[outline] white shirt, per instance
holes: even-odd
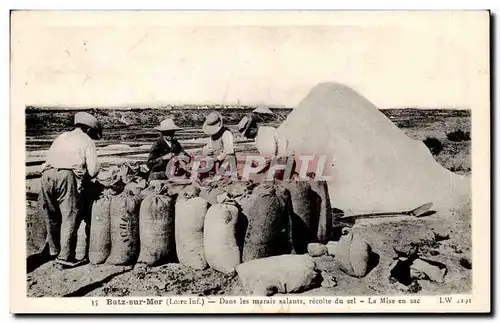
[[[277,129],[273,127],[267,126],[259,126],[257,134],[255,138],[255,144],[258,151],[261,156],[268,157],[272,157],[276,156],[281,157],[285,157],[287,154],[287,141],[279,138]]]
[[[210,136],[209,141],[205,148],[209,148],[214,150],[216,154],[216,159],[220,161],[224,160],[227,155],[234,154],[234,144],[233,135],[230,130],[225,130],[222,135],[218,140],[214,140]]]
[[[86,171],[92,178],[97,174],[99,167],[97,156],[97,152],[95,144],[93,140],[79,128],[75,129],[75,130],[63,133],[56,138],[47,152],[46,161],[42,166],[42,171],[46,169],[52,168],[71,169],[78,178],[82,178]]]

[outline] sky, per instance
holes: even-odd
[[[318,16],[280,14],[257,16],[186,15],[134,13],[117,14],[61,13],[21,13],[13,15],[12,36],[12,81],[27,105],[104,107],[133,106],[160,106],[166,104],[235,104],[269,104],[295,107],[318,82],[339,82],[350,86],[381,108],[409,107],[470,108],[488,96],[488,16],[477,12],[468,13],[412,14],[342,13]]]

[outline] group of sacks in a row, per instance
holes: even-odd
[[[292,293],[311,288],[324,279],[311,256],[323,254],[317,251],[327,246],[329,252],[334,249],[341,269],[351,276],[362,277],[367,273],[368,254],[371,248],[362,239],[349,233],[332,245],[333,217],[325,183],[312,181],[267,182],[257,185],[250,182],[214,183],[200,187],[193,185],[180,185],[158,181],[145,188],[144,183],[131,181],[122,191],[112,188],[105,189],[100,198],[93,203],[89,257],[92,264],[132,265],[137,262],[153,266],[168,262],[178,262],[196,269],[212,268],[226,274],[237,273],[249,295],[270,295],[276,293]]]
[[[111,189],[104,189],[99,199],[93,202],[90,233],[89,259],[92,264],[132,265],[137,262],[153,266],[167,262],[179,262],[195,269],[204,269],[209,266],[223,273],[232,273],[239,263],[261,258],[292,253],[302,254],[307,252],[307,245],[311,242],[328,242],[332,226],[332,217],[325,183],[310,181],[269,182],[258,184],[250,182],[221,183],[200,187],[193,184],[180,187],[167,182],[157,181],[143,189],[126,187],[119,193]]]

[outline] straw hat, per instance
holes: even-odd
[[[255,113],[266,114],[272,114],[270,115],[274,114],[272,110],[271,110],[267,107],[263,106],[259,106],[251,112]]]
[[[166,120],[161,121],[160,125],[153,128],[161,132],[168,131],[176,131],[181,129],[183,128],[178,127],[171,118],[164,119]]]
[[[221,130],[223,126],[223,121],[221,116],[217,113],[216,112],[212,112],[207,116],[205,121],[203,125],[203,130],[207,135],[211,135],[215,134]]]
[[[97,119],[97,118],[90,114],[86,112],[79,112],[75,114],[74,119],[74,124],[76,125],[78,124],[85,125],[94,130],[93,135],[96,139],[100,139],[102,136],[102,127],[100,123]]]

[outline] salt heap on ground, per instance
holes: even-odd
[[[347,86],[336,83],[321,83],[312,89],[288,117],[279,129],[280,136],[289,140],[290,147],[297,154],[327,154],[330,162],[326,165],[324,174],[332,177],[328,184],[332,206],[345,211],[358,212],[387,212],[413,209],[425,203],[432,202],[436,211],[449,209],[468,202],[470,198],[470,179],[450,172],[435,161],[429,150],[422,142],[411,139],[369,101]]]

